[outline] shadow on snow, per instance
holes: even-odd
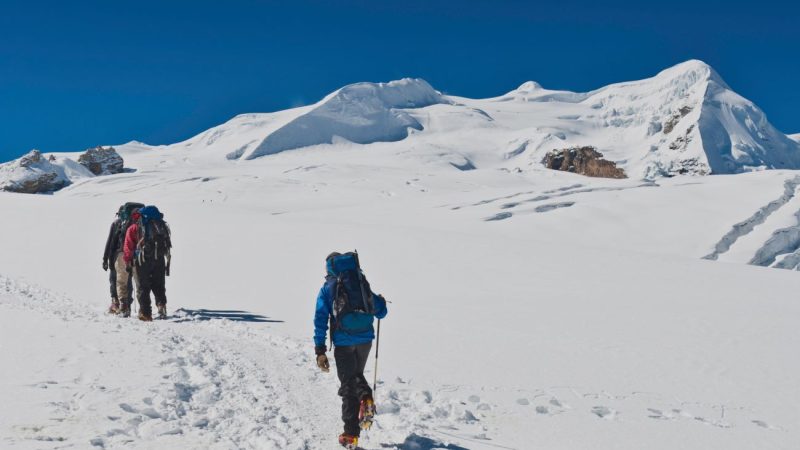
[[[470,449],[453,444],[444,444],[429,438],[420,436],[416,434],[410,434],[402,444],[382,444],[382,447],[387,448],[395,448],[401,450],[432,450],[436,449],[457,450],[468,450]]]
[[[199,309],[190,309],[182,308],[175,312],[176,319],[174,322],[196,321],[219,320],[228,320],[241,322],[264,323],[283,323],[283,321],[269,318],[261,315],[239,310],[221,310]]]

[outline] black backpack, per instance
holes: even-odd
[[[139,209],[140,217],[139,221],[140,233],[137,248],[137,257],[140,263],[165,257],[169,260],[171,247],[171,232],[169,227],[163,219],[163,214],[154,206],[146,206]]]
[[[371,329],[375,312],[375,308],[373,296],[369,283],[361,270],[357,253],[351,252],[343,254],[335,254],[328,258],[326,263],[328,271],[328,279],[331,284],[333,299],[331,311],[331,330],[338,330],[351,334],[363,333]]]

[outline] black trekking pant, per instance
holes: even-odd
[[[360,432],[359,420],[358,418],[361,399],[367,396],[372,397],[372,391],[364,375],[364,371],[372,343],[368,343],[352,346],[335,346],[334,351],[334,357],[336,362],[337,374],[341,384],[338,395],[342,397],[342,419],[344,423],[344,433],[353,436],[359,436]]]
[[[150,292],[152,291],[157,306],[166,304],[167,300],[165,291],[165,284],[166,266],[163,258],[157,258],[152,260],[147,260],[141,264],[137,263],[134,269],[134,279],[136,280],[137,294],[137,298],[141,311],[148,315],[152,315]]]

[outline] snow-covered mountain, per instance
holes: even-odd
[[[757,106],[733,92],[717,73],[703,62],[694,60],[670,68],[649,79],[612,85],[586,93],[548,90],[531,81],[500,97],[480,100],[442,95],[421,79],[407,79],[386,83],[360,83],[344,87],[313,105],[275,113],[239,115],[230,121],[170,147],[176,151],[192,151],[187,157],[210,157],[248,160],[289,150],[321,145],[330,146],[403,141],[397,146],[414,147],[423,155],[437,153],[449,162],[481,160],[480,168],[528,168],[539,165],[545,153],[551,150],[575,146],[593,146],[635,178],[653,178],[683,174],[735,173],[759,169],[800,168],[800,144],[775,129]]]
[[[710,66],[694,59],[665,70],[650,79],[615,84],[585,93],[548,90],[532,80],[497,98],[475,99],[442,95],[422,79],[406,79],[384,83],[357,83],[337,90],[315,104],[273,113],[243,114],[180,143],[159,147],[190,161],[252,160],[290,150],[321,147],[333,149],[378,143],[395,143],[394,149],[412,150],[422,163],[443,163],[462,168],[530,170],[540,167],[546,152],[572,147],[592,146],[634,178],[647,179],[684,174],[698,175],[736,173],[754,170],[800,168],[800,143],[776,130],[757,106],[735,93]]]
[[[800,142],[800,133],[796,134],[794,134],[787,136],[790,138],[798,142]]]

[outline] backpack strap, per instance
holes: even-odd
[[[334,346],[333,335],[335,321],[334,318],[334,307],[335,297],[336,285],[338,285],[338,281],[333,281],[337,279],[331,275],[326,275],[326,284],[331,284],[330,288],[332,293],[331,298],[331,303],[329,311],[329,333],[330,349],[332,350]]]

